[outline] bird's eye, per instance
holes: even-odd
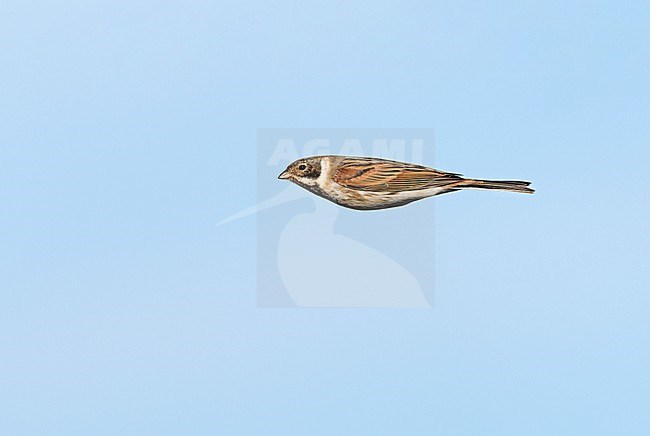
[[[303,171],[308,167],[304,164],[302,164],[298,166],[298,169],[301,171]]]

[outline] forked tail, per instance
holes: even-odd
[[[511,181],[485,180],[465,179],[462,181],[455,185],[454,188],[487,189],[501,190],[522,193],[533,194],[535,191],[531,188],[527,187],[532,183],[525,181]]]

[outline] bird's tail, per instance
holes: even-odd
[[[527,187],[532,183],[525,181],[505,181],[489,180],[467,179],[463,179],[462,181],[452,187],[464,189],[466,188],[473,189],[488,189],[501,190],[522,193],[533,194],[535,191],[531,188]]]

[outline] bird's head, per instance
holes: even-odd
[[[311,157],[307,158],[304,158],[297,160],[289,165],[284,172],[283,172],[277,177],[280,179],[287,179],[296,183],[308,186],[313,186],[317,185],[317,180],[321,174],[321,157]]]

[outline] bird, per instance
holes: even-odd
[[[536,192],[527,186],[532,182],[508,180],[488,180],[464,178],[461,174],[442,171],[416,164],[378,158],[331,155],[303,157],[290,164],[277,178],[292,182],[312,193],[344,207],[357,210],[375,210],[399,207],[421,199],[466,189],[478,189],[499,190],[530,194]]]

